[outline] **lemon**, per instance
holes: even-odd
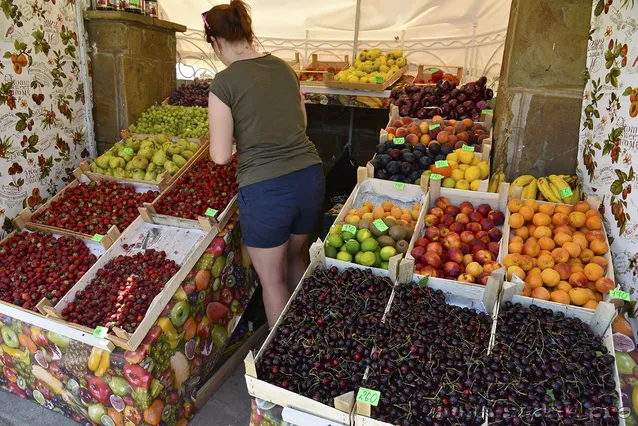
[[[376,256],[374,252],[367,252],[363,253],[360,259],[360,263],[365,266],[371,267],[375,265],[376,261]]]
[[[464,151],[461,150],[458,154],[459,160],[461,163],[466,164],[471,164],[474,157],[474,152]]]
[[[339,234],[332,234],[328,236],[327,241],[329,245],[335,248],[339,248],[343,245],[343,241]]]
[[[352,75],[348,78],[348,82],[353,83],[357,83],[359,82],[359,78],[356,76]]]
[[[389,262],[385,261],[387,262],[382,262],[381,267],[381,269],[388,270],[389,268]]]
[[[486,179],[489,175],[490,171],[490,167],[488,162],[486,161],[482,161],[478,163],[477,167],[479,168],[480,172],[480,179],[482,180]]]
[[[358,264],[362,263],[361,262],[361,256],[365,253],[360,251],[354,257],[354,262]]]
[[[458,163],[459,160],[458,157],[457,153],[453,152],[455,153],[451,153],[446,156],[446,160],[449,162],[453,161]]]
[[[361,229],[357,231],[356,238],[359,243],[361,243],[372,236],[371,231],[370,231],[367,229]]]
[[[339,252],[336,257],[339,260],[347,262],[352,262],[353,259],[351,255],[347,252]]]
[[[361,250],[365,252],[371,252],[375,251],[378,247],[378,242],[373,238],[372,237],[365,239],[361,244]]]
[[[394,247],[390,246],[385,246],[387,247],[382,248],[380,252],[381,259],[384,261],[387,261],[392,257],[396,255],[396,250]]]
[[[457,189],[468,190],[470,189],[470,185],[468,181],[464,179],[462,180],[457,181],[455,187]]]
[[[342,224],[339,224],[331,226],[329,233],[330,234],[339,234],[341,231]]]
[[[459,166],[459,170],[460,170],[464,172],[471,166],[467,164],[460,164]]]
[[[329,245],[326,245],[325,248],[325,256],[329,258],[334,258],[337,256],[338,252],[336,248]]]
[[[474,191],[478,191],[479,189],[480,183],[481,185],[481,180],[476,180],[470,183],[470,190]]]
[[[346,251],[352,255],[356,255],[360,250],[360,245],[358,241],[352,239],[352,240],[347,241],[346,245]]]
[[[456,183],[456,182],[453,178],[449,177],[451,178],[445,178],[442,183],[442,186],[445,188],[454,188]]]
[[[465,180],[469,181],[467,182],[472,182],[476,180],[480,179],[480,171],[479,167],[475,166],[470,166],[464,173]]]
[[[457,169],[459,167],[459,163],[455,161],[448,161],[448,165],[453,169]]]
[[[369,82],[367,77],[363,76],[365,77],[361,77],[359,80],[359,83],[367,83]]]
[[[476,156],[472,153],[474,156],[471,163],[472,166],[477,166],[480,162],[481,160]]]
[[[456,181],[463,179],[464,179],[464,173],[463,171],[459,169],[456,169],[452,171],[451,177]]]

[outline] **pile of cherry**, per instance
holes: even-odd
[[[237,157],[235,153],[230,162],[224,165],[218,165],[208,159],[200,160],[184,173],[172,188],[162,195],[155,209],[157,213],[187,219],[196,219],[200,216],[204,216],[209,208],[217,210],[221,213],[228,205],[238,191],[238,185],[236,179],[236,171]]]
[[[371,360],[375,337],[385,335],[388,329],[382,322],[383,314],[392,291],[392,282],[388,278],[374,276],[370,270],[348,269],[340,272],[335,268],[324,270],[318,268],[313,275],[305,279],[300,290],[292,302],[289,310],[283,318],[274,337],[265,349],[257,362],[258,377],[270,383],[332,406],[334,397],[357,389]]]
[[[33,214],[32,222],[91,235],[96,234],[105,234],[113,224],[121,231],[127,228],[139,215],[138,207],[140,207],[145,203],[151,203],[159,193],[155,191],[137,192],[134,187],[109,181],[96,181],[98,182],[82,183],[64,190],[44,211]]]
[[[74,301],[67,305],[62,312],[64,319],[70,322],[94,328],[98,326],[119,327],[129,332],[134,332],[146,313],[155,296],[161,292],[165,285],[181,267],[172,260],[167,259],[165,252],[150,249],[130,256],[120,255],[111,260],[95,273],[97,274],[86,287],[76,293]]]
[[[0,300],[29,309],[36,311],[36,306],[42,298],[46,297],[54,304],[58,302],[97,260],[96,256],[90,253],[89,249],[81,240],[65,237],[56,238],[50,235],[37,232],[14,233],[0,244]]]

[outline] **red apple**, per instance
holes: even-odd
[[[482,204],[478,206],[479,207],[475,210],[478,211],[481,215],[486,216],[487,216],[492,209],[490,205],[488,204]]]
[[[432,252],[427,252],[422,256],[422,261],[427,265],[431,266],[436,269],[437,268],[441,265],[442,261],[440,256],[436,253]]]
[[[444,212],[442,208],[436,207],[432,207],[434,208],[430,209],[429,213],[434,215],[440,218],[444,215]]]
[[[467,214],[463,213],[459,213],[455,218],[455,221],[460,223],[464,225],[468,224],[470,221],[469,217]]]
[[[421,237],[422,238],[417,238],[415,241],[415,247],[424,247],[424,248],[428,245],[429,241],[425,238]]]
[[[454,216],[447,214],[445,214],[441,219],[440,225],[441,224],[445,226],[445,227],[449,228],[450,226],[454,221]]]
[[[479,275],[475,280],[475,283],[485,285],[487,285],[488,277],[489,279],[489,274],[488,274],[484,272],[480,274]]]
[[[429,265],[426,265],[420,272],[421,275],[424,275],[437,278],[436,277],[438,276],[438,272],[437,269]]]
[[[494,257],[495,258],[497,257],[500,250],[500,246],[499,243],[492,241],[487,244],[487,248]]]
[[[474,241],[475,235],[471,231],[465,230],[459,234],[462,242],[466,244],[468,244],[472,242],[473,239]]]
[[[439,256],[441,256],[443,252],[443,248],[440,242],[430,242],[426,248],[426,252],[430,252],[435,253]]]
[[[462,264],[464,255],[460,249],[461,248],[452,248],[448,251],[448,255],[449,261],[455,262],[461,264]]]
[[[442,244],[444,248],[449,249],[448,250],[455,247],[459,249],[461,242],[460,237],[457,233],[451,232],[443,239],[444,240]]]
[[[493,228],[494,227],[494,223],[489,219],[487,218],[483,218],[480,222],[480,224],[483,230],[487,231]]]
[[[462,202],[459,207],[462,213],[468,215],[475,211],[474,207],[472,204],[472,203],[465,201],[466,202]]]
[[[475,252],[474,256],[475,262],[476,260],[479,264],[483,265],[488,261],[493,260],[493,257],[491,253],[487,250],[480,250],[476,252]]]
[[[444,210],[446,214],[450,214],[452,217],[456,217],[461,211],[459,207],[453,205],[449,205]]]
[[[461,266],[457,263],[449,261],[444,264],[443,265],[442,269],[447,278],[448,277],[457,278],[462,272],[461,270]]]
[[[424,247],[418,246],[419,247],[415,247],[410,253],[415,260],[419,261],[422,257],[425,254],[426,250]]]
[[[487,232],[483,230],[479,231],[481,232],[476,233],[476,238],[477,238],[485,242],[486,244],[490,242],[490,240],[489,236]]]
[[[469,217],[471,222],[472,222],[481,223],[479,222],[483,219],[483,215],[477,211],[473,212],[469,215]]]
[[[494,228],[496,227],[489,229],[488,234],[489,236],[492,241],[499,242],[502,238],[502,231],[498,228]]]
[[[492,220],[496,227],[497,226],[501,225],[504,223],[505,217],[504,213],[499,210],[491,210],[488,214],[489,219]]]
[[[450,205],[450,201],[445,197],[439,197],[435,202],[436,207],[443,209]]]
[[[425,226],[432,226],[436,225],[440,222],[440,218],[437,216],[433,214],[427,214],[424,219]]]
[[[462,224],[458,222],[454,222],[449,226],[450,231],[458,234],[462,233],[465,229],[465,226]]]
[[[428,240],[433,241],[438,241],[439,239],[440,231],[438,227],[436,226],[431,226],[427,228],[425,232],[425,236]]]
[[[478,232],[482,231],[482,228],[480,224],[476,222],[470,222],[472,223],[468,223],[465,227],[466,230],[472,232],[473,234],[477,234]]]
[[[459,275],[458,280],[460,282],[470,283],[474,283],[475,281],[474,277],[471,275],[466,273],[462,273],[464,274]]]

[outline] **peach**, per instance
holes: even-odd
[[[571,299],[568,293],[562,290],[556,290],[552,292],[550,296],[550,300],[554,302],[568,305],[571,303]]]
[[[529,232],[529,235],[533,237],[535,230],[536,232],[537,226],[533,224],[529,224],[527,227]]]
[[[504,257],[503,261],[503,265],[508,268],[512,266],[517,266],[519,265],[521,260],[521,256],[518,254],[509,254]]]
[[[531,291],[532,291],[531,287],[527,284],[525,284],[522,291],[521,295],[525,297],[530,297],[531,295]]]
[[[525,282],[532,290],[538,287],[542,287],[543,286],[543,282],[542,278],[540,274],[530,274],[528,273],[525,279]]]
[[[573,288],[568,293],[571,299],[571,303],[575,305],[581,306],[589,301],[589,292],[584,288]]]
[[[583,306],[584,308],[593,309],[595,310],[596,309],[599,302],[595,300],[588,300]]]
[[[538,267],[542,270],[553,268],[555,264],[553,257],[550,255],[540,255],[537,259],[537,263]]]
[[[420,143],[426,145],[428,145],[431,141],[432,140],[429,134],[423,134],[420,139]]]
[[[420,131],[422,134],[426,134],[429,133],[429,123],[427,122],[423,122],[419,124]]]
[[[564,291],[568,293],[572,288],[572,287],[567,281],[561,280],[555,288],[557,290],[559,290]]]
[[[577,233],[572,236],[572,242],[576,243],[577,244],[581,247],[581,251],[582,250],[588,249],[589,243],[584,235],[580,233]]]
[[[552,250],[552,256],[554,259],[555,263],[560,263],[567,262],[569,258],[569,253],[568,251],[564,249],[559,247]]]
[[[595,281],[595,286],[597,290],[598,291],[603,294],[609,294],[609,291],[615,288],[615,286],[614,281],[607,277],[602,277]]]
[[[522,207],[523,205],[520,199],[511,199],[508,204],[508,210],[512,213],[518,213]]]
[[[552,222],[551,217],[544,213],[535,213],[532,220],[535,225],[540,227],[541,226],[545,226],[545,227],[551,224]]]
[[[509,253],[518,253],[518,254],[522,253],[523,245],[523,243],[521,242],[510,242],[508,246],[508,249]]]
[[[532,257],[537,257],[540,251],[540,247],[537,242],[531,241],[527,241],[523,246],[523,253]]]
[[[580,255],[579,258],[583,263],[584,264],[590,263],[592,258],[595,257],[593,253],[590,249],[586,248],[587,249],[582,250]]]
[[[606,269],[608,265],[608,260],[601,256],[593,256],[590,260],[591,263],[595,263]]]
[[[528,275],[539,275],[540,277],[541,271],[542,273],[541,269],[536,266],[533,267],[533,268],[528,271],[527,272]]]
[[[525,223],[524,217],[520,214],[518,213],[514,213],[510,216],[509,221],[509,223],[511,228],[516,229],[521,228]]]
[[[554,214],[555,210],[555,205],[552,203],[548,203],[544,204],[539,204],[538,212],[541,213],[548,215],[550,217]]]
[[[592,281],[596,281],[604,276],[605,271],[604,270],[601,266],[595,263],[590,263],[584,266],[584,273],[588,280]]]
[[[591,231],[596,230],[601,230],[602,228],[602,221],[600,217],[596,216],[589,216],[591,217],[586,217],[585,226],[585,227]]]
[[[572,212],[569,216],[569,224],[575,228],[579,228],[585,224],[586,219],[585,214],[581,212],[575,211],[576,212]]]
[[[557,212],[552,217],[552,222],[555,226],[562,225],[568,225],[569,223],[569,216],[563,213]]]
[[[539,254],[538,258],[539,257],[544,255],[551,256],[551,252],[548,250],[541,249],[539,253]]]
[[[552,287],[556,286],[560,280],[560,276],[558,272],[553,269],[546,269],[541,272],[541,277],[543,281],[544,284],[549,286]]]
[[[520,236],[514,235],[515,236],[511,236],[509,240],[510,244],[512,242],[519,242],[523,243],[524,242],[522,238]]]
[[[569,236],[570,236],[574,233],[573,232],[567,225],[557,225],[559,226],[555,226],[553,230],[554,234],[555,235],[559,233],[564,233]]]
[[[596,239],[590,242],[590,246],[589,247],[595,255],[601,255],[605,254],[608,250],[608,244],[604,241]]]
[[[526,240],[529,236],[529,231],[527,227],[523,226],[514,230],[514,235],[520,237],[524,240]]]
[[[549,227],[542,225],[538,226],[537,224],[537,226],[533,233],[533,236],[538,239],[545,237],[551,238],[552,236],[552,231]]]
[[[510,281],[512,280],[513,276],[516,276],[520,278],[520,279],[524,279],[525,277],[525,273],[520,267],[516,266],[510,266],[507,270],[507,280]]]
[[[582,250],[580,245],[577,244],[573,242],[567,242],[561,247],[563,248],[569,252],[571,258],[572,257],[577,258],[580,254]]]
[[[595,297],[597,302],[602,302],[604,298],[602,294],[598,291],[595,292]]]
[[[573,271],[571,266],[565,263],[559,263],[555,265],[553,269],[554,269],[559,273],[561,280],[568,280]]]
[[[607,240],[606,239],[604,233],[601,231],[590,231],[585,233],[586,238],[590,243],[594,240],[597,239],[603,241]]]
[[[519,265],[524,271],[528,271],[535,267],[535,259],[527,255],[521,255]]]
[[[534,216],[534,211],[531,207],[527,206],[524,205],[519,211],[518,213],[522,215],[526,222],[530,222]]]
[[[401,137],[405,138],[408,134],[408,132],[407,128],[403,127],[399,127],[401,128],[397,128],[395,135],[397,138],[401,138]]]
[[[449,142],[449,133],[445,131],[440,131],[442,132],[439,132],[436,138],[437,142],[442,143],[440,144]]]
[[[550,300],[551,295],[550,294],[548,290],[542,287],[538,287],[534,289],[533,288],[531,295],[532,299],[533,298],[544,300]]]
[[[562,247],[567,243],[572,241],[572,236],[562,232],[559,232],[554,235],[554,240],[556,244],[558,247]]]
[[[578,287],[583,288],[587,287],[588,282],[587,278],[583,272],[575,272],[570,275],[568,283],[574,287]]]
[[[590,204],[586,201],[579,201],[573,205],[574,212],[580,212],[584,213],[591,209]]]
[[[571,207],[567,205],[559,204],[560,205],[556,205],[555,212],[558,213],[562,213],[568,216],[572,211]]]
[[[537,212],[539,207],[539,203],[536,200],[532,199],[527,199],[526,201],[525,199],[524,205],[527,206],[531,207],[534,211],[535,212]]]

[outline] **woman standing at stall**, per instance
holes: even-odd
[[[202,14],[207,38],[217,56],[227,67],[216,75],[209,89],[210,155],[215,163],[224,164],[231,160],[233,137],[236,141],[238,154],[239,212],[243,238],[260,279],[269,326],[273,327],[305,269],[302,251],[320,214],[325,188],[322,163],[313,144],[306,135],[307,118],[297,76],[287,63],[272,55],[255,51],[251,17],[246,4],[240,0],[232,0],[229,5],[218,5]]]

